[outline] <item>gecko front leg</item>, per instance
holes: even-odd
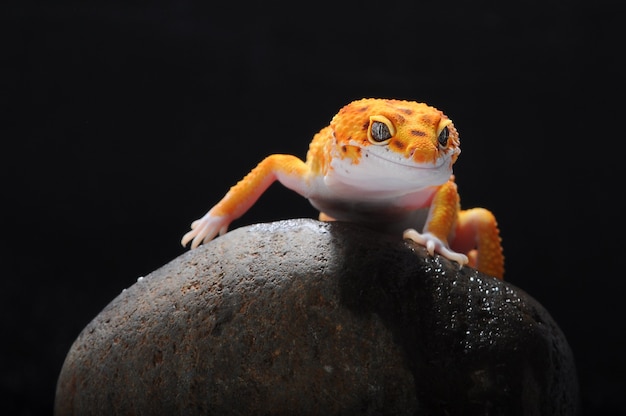
[[[238,218],[248,211],[273,182],[277,180],[287,187],[305,196],[308,190],[307,179],[310,169],[306,163],[294,156],[288,155],[275,154],[269,156],[262,161],[240,181],[230,189],[228,193],[212,208],[201,218],[191,223],[191,230],[182,237],[181,244],[185,247],[191,240],[191,248],[197,248],[201,243],[206,243],[218,235],[226,233],[231,222]]]
[[[460,211],[460,200],[455,182],[452,176],[449,181],[444,184],[437,190],[430,207],[428,216],[422,234],[413,229],[406,229],[403,234],[403,238],[412,240],[425,247],[430,255],[432,256],[436,253],[441,255],[452,261],[457,262],[461,267],[469,262],[468,257],[464,254],[453,251],[449,248],[448,239],[452,234]]]

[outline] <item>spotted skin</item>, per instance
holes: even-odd
[[[320,219],[356,222],[391,233],[396,233],[425,247],[431,255],[439,254],[462,265],[466,264],[501,280],[504,273],[504,259],[498,227],[494,215],[485,208],[462,210],[452,168],[460,153],[459,135],[451,120],[441,111],[424,103],[387,99],[361,99],[344,106],[311,141],[305,162],[292,155],[276,154],[266,157],[240,181],[212,208],[201,218],[192,223],[191,229],[182,239],[182,244],[194,248],[226,232],[231,222],[245,213],[273,182],[277,181],[308,199],[320,212]]]

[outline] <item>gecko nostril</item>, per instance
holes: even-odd
[[[404,155],[408,160],[412,160],[414,159],[414,155],[416,150],[414,146],[410,146],[412,147],[407,147],[405,150]]]
[[[413,148],[410,153],[410,157],[414,162],[418,163],[435,162],[436,158],[436,152],[433,152],[432,149]]]

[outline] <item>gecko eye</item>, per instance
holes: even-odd
[[[391,123],[386,117],[382,116],[370,116],[370,123],[367,134],[368,138],[370,142],[377,145],[381,145],[385,144],[392,138],[395,133],[395,129]]]
[[[387,125],[381,122],[376,121],[372,123],[371,132],[372,139],[377,142],[382,142],[391,138],[391,134]]]
[[[443,130],[439,133],[438,140],[440,146],[445,148],[447,146],[449,135],[449,130],[447,126],[442,129]]]

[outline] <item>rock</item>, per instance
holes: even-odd
[[[124,414],[304,415],[308,414],[479,415],[574,415],[578,409],[578,386],[572,354],[564,336],[546,310],[526,293],[510,284],[458,266],[440,257],[429,257],[421,247],[350,224],[292,220],[240,228],[183,255],[145,277],[119,295],[82,331],[68,353],[58,380],[55,405],[55,415]]]

